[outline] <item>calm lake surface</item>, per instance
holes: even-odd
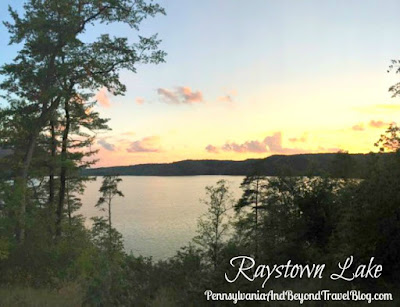
[[[131,251],[135,255],[152,256],[155,260],[167,258],[174,255],[177,250],[188,243],[196,235],[197,220],[208,208],[199,200],[205,198],[205,186],[214,185],[219,179],[226,179],[230,185],[233,195],[236,200],[241,196],[240,184],[244,177],[240,176],[187,176],[181,177],[135,176],[123,176],[119,188],[124,194],[125,198],[115,197],[112,206],[112,218],[113,226],[123,235],[125,248],[128,252]],[[87,188],[82,198],[83,205],[79,212],[85,217],[87,226],[91,225],[90,217],[103,215],[95,205],[100,195],[98,191],[101,185],[102,178],[98,177],[95,181],[87,183]]]

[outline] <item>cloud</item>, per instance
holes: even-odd
[[[299,142],[303,143],[307,141],[307,137],[304,135],[300,137],[297,137],[289,138],[289,141],[295,143],[295,142]]]
[[[108,96],[108,92],[106,88],[104,87],[102,88],[101,88],[95,96],[96,101],[103,107],[107,108],[111,107],[111,103],[109,98]]]
[[[159,148],[159,144],[160,138],[157,136],[149,136],[137,141],[132,142],[127,150],[128,152],[133,153],[145,152],[149,153],[151,152],[155,153],[163,151]]]
[[[357,124],[351,127],[353,128],[350,128],[354,131],[364,131],[365,129],[363,123],[359,123],[361,124]]]
[[[100,145],[105,149],[109,151],[114,151],[115,149],[115,145],[112,144],[108,142],[103,138],[101,139],[100,139],[96,142]]]
[[[280,154],[303,153],[307,151],[301,149],[295,148],[286,148],[282,146],[282,132],[277,132],[272,135],[265,137],[264,140],[255,140],[245,141],[244,143],[228,142],[221,146],[220,148],[223,151],[229,151],[239,153],[249,153],[247,152],[256,153],[273,153]],[[219,149],[212,145],[208,145],[206,148],[207,151],[211,152],[211,150],[215,151]]]
[[[190,87],[186,87],[182,86],[184,87],[178,87],[174,90],[171,90],[162,88],[158,88],[157,91],[158,95],[161,96],[162,100],[167,103],[172,104],[190,104],[203,102],[203,95],[201,91],[192,91]]]
[[[164,100],[168,102],[178,104],[179,102],[179,100],[176,94],[171,91],[167,89],[162,88],[158,88],[157,91],[158,94],[163,97]]]
[[[277,132],[272,135],[273,136],[268,136],[264,139],[264,143],[268,146],[270,152],[283,152],[289,149],[286,149],[282,148],[282,136],[281,132]]]
[[[135,100],[136,103],[140,105],[141,105],[145,102],[144,98],[140,97],[137,97]]]
[[[191,103],[202,102],[203,100],[203,96],[201,92],[200,91],[194,92],[193,93],[190,87],[179,87],[178,90],[186,103]]]
[[[387,126],[389,126],[390,123],[385,122],[380,120],[372,120],[368,123],[368,127],[373,128],[381,128]],[[364,123],[359,123],[353,126],[352,125],[352,130],[355,131],[364,131],[365,129]]]
[[[250,152],[259,153],[268,152],[266,145],[264,142],[254,141],[246,141],[246,142],[242,144],[232,143],[227,143],[222,146],[222,150],[227,151],[232,151],[240,153]]]
[[[269,147],[276,148],[276,145],[280,142],[279,137],[279,135],[275,134],[273,136],[267,137],[262,141],[253,140],[244,142],[244,143],[239,144],[235,142],[227,143],[221,146],[221,150],[226,151],[231,151],[239,153],[253,152],[254,153],[265,153],[269,152]]]
[[[217,102],[224,103],[225,103],[230,106],[233,106],[234,102],[234,96],[238,95],[236,94],[238,93],[234,90],[230,90],[232,91],[228,91],[225,95],[217,97]]]
[[[381,128],[385,126],[389,126],[389,123],[384,122],[379,120],[379,121],[372,120],[369,122],[369,126],[373,128]]]
[[[232,96],[228,94],[228,95],[218,97],[218,101],[221,102],[226,102],[231,103],[233,102],[233,98]]]
[[[206,148],[206,152],[207,151],[210,153],[219,153],[219,152],[218,148],[210,144],[211,145],[206,146],[205,150]]]
[[[267,136],[262,140],[255,140],[245,141],[244,143],[228,142],[219,147],[212,145],[208,145],[205,149],[209,152],[216,153],[220,151],[218,150],[240,153],[258,153],[281,154],[296,154],[307,153],[330,152],[336,152],[340,150],[340,148],[328,148],[320,147],[316,150],[308,150],[297,148],[283,147],[282,142],[282,132],[275,132],[274,134]],[[306,135],[299,138],[291,138],[296,140],[296,142],[306,142]]]

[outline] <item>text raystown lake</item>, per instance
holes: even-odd
[[[198,218],[207,211],[207,206],[199,200],[206,198],[205,187],[211,185],[215,185],[218,180],[223,179],[229,183],[230,189],[236,201],[241,195],[240,184],[244,177],[240,176],[188,176],[170,177],[148,176],[123,176],[118,188],[124,193],[125,197],[116,197],[112,204],[112,225],[123,235],[124,245],[127,252],[131,252],[135,255],[150,256],[155,260],[164,259],[172,256],[183,246],[187,245],[196,234]],[[98,177],[93,181],[89,182],[82,198],[83,207],[77,212],[86,218],[86,226],[91,226],[91,217],[104,215],[95,205],[100,195],[98,191],[101,185],[102,177]]]

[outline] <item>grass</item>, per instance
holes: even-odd
[[[75,307],[82,306],[83,296],[78,285],[74,284],[69,284],[58,290],[46,289],[40,289],[17,287],[0,288],[0,307],[56,307]]]

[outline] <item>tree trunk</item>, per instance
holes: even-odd
[[[68,220],[70,227],[72,224],[72,210],[70,200],[70,190],[68,182],[67,181],[66,188],[67,204],[68,216]]]
[[[65,102],[65,111],[66,121],[65,128],[63,132],[62,144],[61,155],[61,162],[60,181],[59,198],[56,213],[56,238],[60,237],[62,231],[61,226],[63,214],[66,187],[66,183],[67,167],[66,163],[68,156],[67,150],[68,146],[68,138],[70,126],[70,122],[69,105],[67,99]]]
[[[111,213],[111,196],[108,201],[108,214],[109,230],[109,235],[110,245],[110,249],[112,246],[112,230]]]
[[[27,143],[26,153],[24,157],[22,162],[22,166],[16,171],[15,185],[14,189],[18,198],[18,202],[19,206],[17,214],[17,218],[16,235],[17,242],[22,243],[25,238],[25,226],[26,204],[26,198],[27,184],[28,174],[29,168],[31,164],[37,140],[41,130],[47,123],[53,111],[57,109],[60,101],[61,97],[57,97],[57,98],[53,100],[49,108],[47,108],[47,103],[43,104],[43,109],[40,116],[37,120],[34,128],[30,134]]]
[[[258,203],[259,185],[259,180],[257,177],[256,186],[256,192],[255,209],[255,260],[259,259],[258,258]]]
[[[215,227],[215,234],[214,251],[214,271],[216,271],[218,262],[218,253],[219,235],[218,237],[219,230],[218,232],[219,224],[219,215],[217,215],[216,222],[217,220]]]
[[[22,167],[17,171],[17,175],[15,179],[14,195],[16,195],[19,206],[18,211],[16,214],[17,218],[16,233],[16,238],[18,243],[23,243],[25,236],[25,226],[26,204],[27,204],[26,199],[27,186],[28,174],[29,167],[31,163],[38,134],[38,132],[34,131],[30,134],[28,141],[28,145],[26,153],[23,160]]]
[[[48,199],[50,216],[52,216],[53,210],[54,210],[55,190],[55,178],[54,180],[55,172],[55,166],[56,148],[56,144],[55,127],[53,119],[50,123],[51,137],[50,147],[51,149],[51,159],[49,167],[49,201]]]

